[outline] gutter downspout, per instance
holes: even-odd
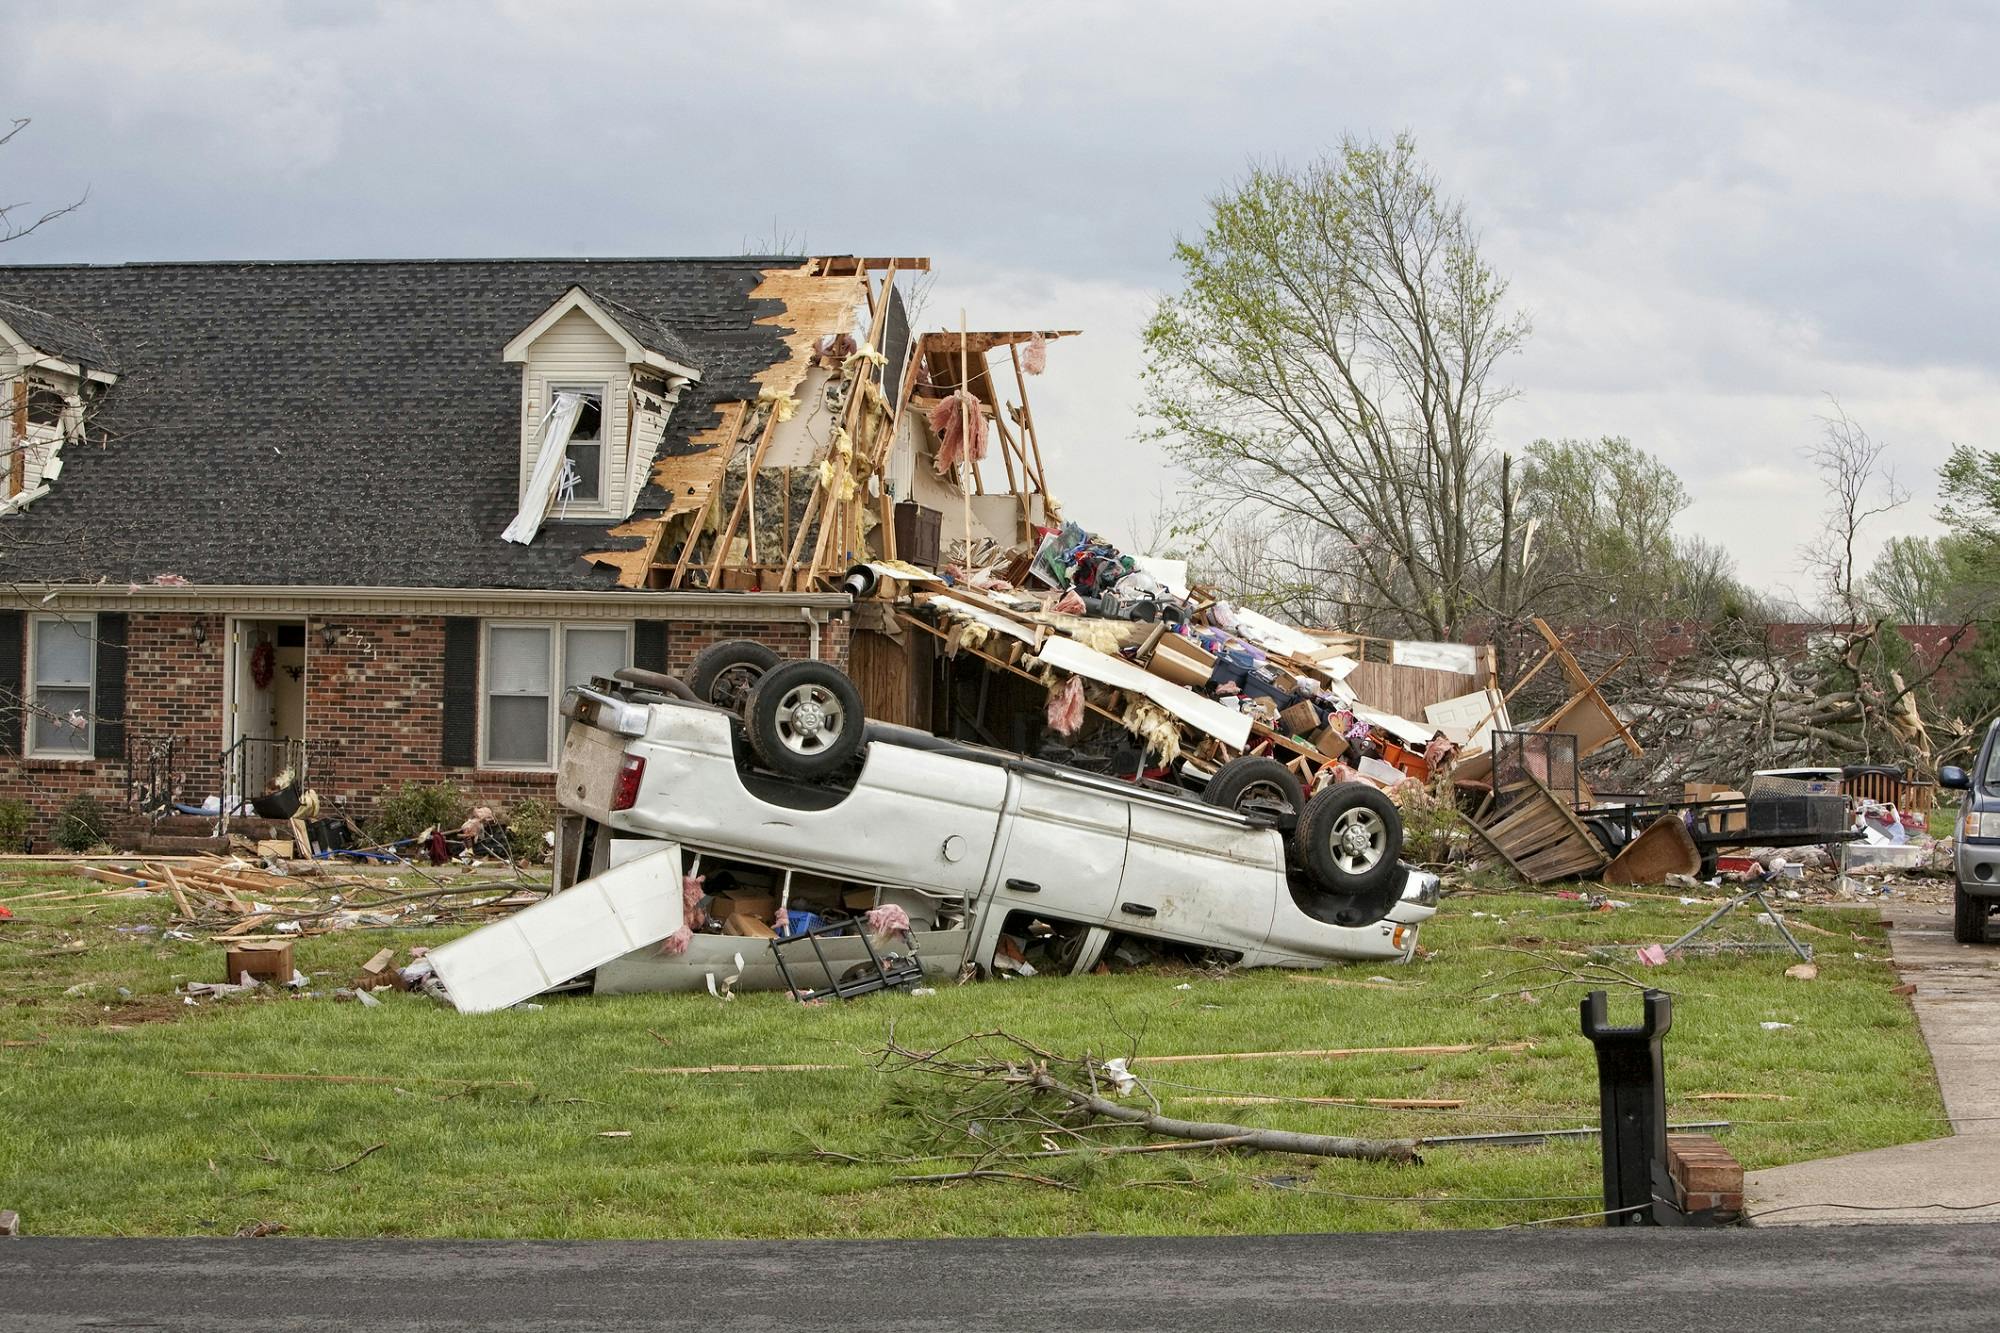
[[[809,657],[814,660],[819,660],[821,653],[821,637],[823,620],[808,606],[803,606],[798,609],[809,626],[810,635],[809,644]]]

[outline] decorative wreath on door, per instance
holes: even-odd
[[[271,683],[274,675],[275,663],[275,653],[273,645],[267,641],[258,644],[251,657],[250,666],[253,683],[258,689],[267,688]]]

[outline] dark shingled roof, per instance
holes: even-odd
[[[607,537],[605,521],[550,522],[530,547],[499,538],[518,505],[522,366],[502,362],[503,346],[574,284],[649,327],[648,346],[671,334],[681,349],[657,348],[702,370],[673,413],[662,452],[686,452],[689,436],[719,422],[718,403],[756,396],[754,376],[784,358],[784,326],[754,321],[783,311],[779,302],[749,297],[765,269],[798,267],[797,256],[705,259],[400,261],[0,267],[0,297],[48,313],[63,328],[95,328],[117,353],[122,375],[91,420],[89,440],[66,445],[61,479],[25,513],[0,518],[0,544],[13,580],[144,582],[161,572],[213,584],[572,589],[613,587],[614,572],[584,563],[582,553],[632,544]],[[649,485],[637,509],[657,513],[665,498]]]
[[[96,331],[74,320],[64,318],[10,300],[0,299],[0,322],[7,325],[36,351],[92,369],[116,372],[118,368],[113,356]]]
[[[670,325],[654,316],[633,309],[598,292],[585,288],[585,292],[605,310],[640,345],[688,368],[701,369],[699,356]]]

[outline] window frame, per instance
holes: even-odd
[[[595,495],[586,496],[581,482],[571,506],[593,515],[606,511],[610,505],[608,460],[610,437],[611,382],[604,380],[567,380],[545,377],[543,384],[544,411],[552,407],[559,392],[570,391],[595,397],[598,405],[598,433],[593,439],[579,440],[572,436],[565,451],[579,443],[593,445],[597,452]],[[589,480],[579,467],[579,476]]]
[[[568,664],[568,635],[570,631],[617,631],[623,636],[625,662],[629,665],[635,647],[635,623],[631,621],[574,621],[547,619],[482,618],[481,625],[478,679],[477,766],[480,771],[529,773],[554,773],[559,766],[563,729],[560,706]],[[546,719],[549,761],[541,765],[494,759],[490,753],[492,684],[492,637],[494,629],[539,629],[549,632],[549,690]]]
[[[95,761],[96,685],[98,666],[98,647],[95,614],[79,617],[50,613],[37,613],[30,616],[24,665],[25,705],[22,711],[24,730],[22,753],[25,758],[57,762],[86,763]],[[41,717],[39,698],[44,685],[38,672],[38,647],[44,627],[51,624],[76,626],[87,621],[85,637],[89,652],[86,680],[80,683],[62,682],[52,687],[67,690],[82,689],[87,699],[83,711],[86,718],[82,749],[42,749],[36,743],[37,722]]]

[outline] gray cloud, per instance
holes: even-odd
[[[51,5],[0,14],[0,47],[11,53],[7,113],[37,120],[0,158],[0,192],[54,203],[90,187],[88,207],[0,256],[10,261],[391,255],[731,253],[786,235],[819,249],[932,254],[940,263],[931,322],[1085,324],[1090,336],[1058,347],[1039,405],[1072,512],[1127,536],[1164,465],[1133,437],[1139,325],[1153,296],[1173,282],[1171,239],[1201,226],[1205,199],[1256,158],[1306,159],[1348,132],[1384,137],[1406,127],[1473,213],[1538,333],[1508,373],[1523,392],[1499,423],[1507,445],[1545,434],[1626,433],[1680,467],[1698,501],[1690,519],[1736,552],[1754,582],[1793,580],[1794,548],[1815,526],[1794,459],[1829,391],[1897,449],[1905,476],[1925,484],[1951,439],[1981,442],[2000,400],[1993,354],[2000,274],[1987,253],[2000,218],[2000,102],[1991,91],[2000,21],[1987,5],[1695,3],[1109,5],[508,3],[325,3]],[[1921,530],[1930,520],[1922,494],[1882,531]]]

